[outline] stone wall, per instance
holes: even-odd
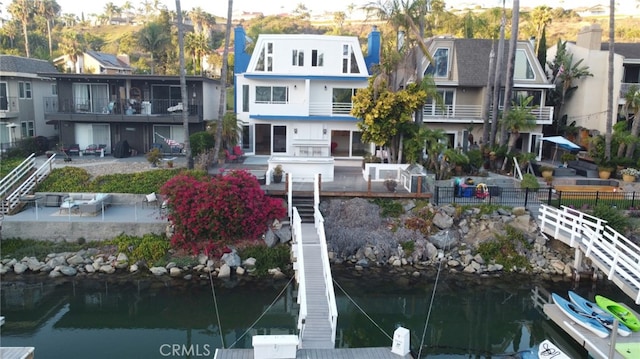
[[[43,240],[58,241],[68,241],[72,242],[84,237],[85,241],[100,241],[110,239],[122,233],[135,236],[142,236],[149,233],[160,234],[165,233],[167,222],[147,223],[140,223],[90,222],[39,222],[35,223],[31,221],[24,222],[14,221],[5,221],[2,225],[2,238],[17,238]]]

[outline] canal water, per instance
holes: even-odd
[[[216,281],[213,290],[208,280],[185,281],[151,277],[116,280],[108,277],[90,279],[26,281],[3,280],[1,291],[1,312],[7,323],[1,328],[0,341],[1,346],[35,346],[37,359],[62,358],[213,358],[216,347],[251,348],[251,336],[258,334],[294,334],[298,310],[294,283],[285,281]],[[372,270],[361,274],[335,268],[334,275],[339,316],[336,347],[390,346],[394,329],[401,325],[411,331],[411,346],[414,352],[421,352],[423,358],[485,358],[518,357],[517,353],[533,348],[545,339],[550,339],[575,358],[587,357],[586,352],[544,315],[531,298],[536,287],[566,295],[567,290],[573,290],[590,299],[598,293],[632,305],[632,301],[607,281],[577,285],[570,282],[537,281],[529,277],[513,276],[486,278],[454,274],[428,275],[417,278],[386,275]]]

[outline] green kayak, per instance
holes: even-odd
[[[621,304],[600,295],[596,295],[595,300],[598,306],[604,310],[608,312],[616,318],[630,329],[635,332],[640,331],[640,322],[636,316],[627,308]]]

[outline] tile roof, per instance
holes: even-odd
[[[58,72],[58,70],[48,61],[23,57],[11,55],[0,55],[0,72],[7,72],[22,73],[35,74],[43,72]]]

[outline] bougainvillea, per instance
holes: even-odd
[[[200,179],[187,175],[178,175],[167,182],[160,191],[168,201],[169,208],[168,219],[174,224],[174,233],[171,239],[173,246],[191,250],[195,253],[202,251],[206,254],[239,240],[256,239],[266,232],[270,223],[275,219],[282,219],[287,213],[282,200],[266,196],[255,177],[244,170],[233,170],[210,178]]]

